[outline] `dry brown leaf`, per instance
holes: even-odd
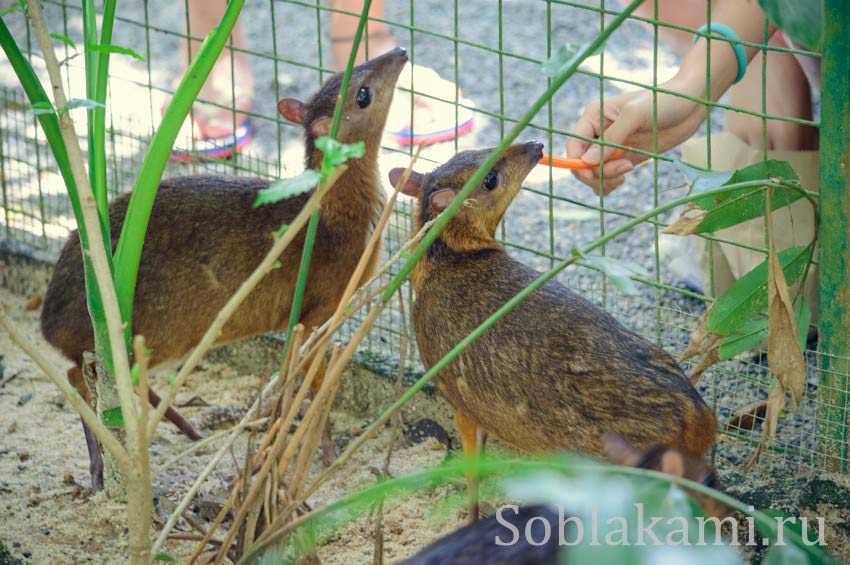
[[[765,219],[768,237],[768,279],[767,283],[768,297],[768,361],[771,369],[777,379],[769,394],[766,406],[764,426],[758,447],[748,467],[749,469],[772,442],[776,432],[779,415],[786,403],[786,392],[790,392],[794,410],[798,405],[803,395],[807,374],[805,364],[797,330],[793,306],[789,294],[787,283],[776,249],[774,240],[771,214],[765,213]],[[766,192],[766,211],[771,209],[771,191]]]
[[[706,314],[700,318],[697,328],[692,333],[686,350],[679,356],[678,361],[680,363],[698,356],[702,357],[698,365],[696,366],[688,377],[691,383],[696,387],[703,373],[709,368],[720,361],[718,348],[722,341],[723,337],[718,335],[709,333],[706,329]]]
[[[696,229],[705,217],[708,211],[703,209],[691,202],[690,202],[677,220],[662,231],[662,233],[682,236],[694,234]]]
[[[759,444],[752,458],[745,467],[745,470],[749,471],[759,459],[762,454],[766,452],[775,435],[778,423],[779,415],[785,405],[785,401],[786,393],[781,384],[777,381],[770,391],[766,405],[765,415],[763,429]]]
[[[794,409],[802,399],[807,376],[806,368],[798,334],[794,309],[789,293],[785,277],[773,243],[771,241],[769,253],[768,290],[768,318],[769,322],[768,349],[768,359],[770,367],[785,391],[790,391]]]
[[[703,350],[703,341],[707,338],[708,334],[706,327],[706,314],[699,319],[697,327],[690,335],[689,343],[686,349],[677,359],[680,363],[690,359],[700,354]]]
[[[719,354],[716,348],[711,348],[710,350],[703,354],[699,364],[697,366],[688,377],[693,386],[697,386],[702,376],[706,370],[715,364],[720,361]],[[716,344],[720,341],[720,337],[713,337],[712,342]]]
[[[759,420],[764,420],[766,416],[767,405],[767,401],[757,401],[749,404],[734,414],[724,426],[724,430],[729,431],[750,431],[754,430]]]

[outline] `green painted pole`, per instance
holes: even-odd
[[[822,77],[820,138],[819,275],[819,362],[818,441],[819,465],[826,470],[848,472],[848,412],[850,397],[848,386],[850,370],[850,252],[846,243],[850,230],[850,69],[850,0],[824,0],[824,42],[821,73]]]

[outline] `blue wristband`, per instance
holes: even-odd
[[[740,39],[736,33],[729,27],[725,24],[711,22],[711,32],[722,36],[729,40],[729,44],[733,49],[737,58],[738,68],[738,73],[734,83],[738,83],[744,76],[747,66],[746,52],[744,46],[740,43]],[[700,33],[705,33],[709,29],[707,24],[696,30]],[[695,35],[693,42],[694,44],[703,36]]]

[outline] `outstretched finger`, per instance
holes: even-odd
[[[603,153],[607,160],[618,148],[609,144],[623,145],[640,129],[643,119],[638,112],[629,112],[625,111],[620,113],[614,121],[605,129],[604,136],[604,140],[605,144]],[[601,161],[600,154],[599,144],[592,144],[581,157],[582,160],[591,164],[597,164]]]
[[[576,137],[570,136],[567,141],[566,152],[568,158],[580,158],[586,151],[592,142]],[[575,125],[571,133],[582,137],[591,139],[596,137],[597,132],[592,120],[582,117]]]

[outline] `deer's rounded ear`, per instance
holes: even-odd
[[[623,466],[634,467],[640,463],[642,455],[641,451],[633,446],[623,437],[613,433],[607,432],[603,435],[603,451],[606,458],[611,464]]]
[[[304,104],[299,100],[291,98],[284,98],[278,102],[277,107],[279,112],[282,117],[291,122],[299,124],[303,124],[303,119],[302,112],[304,108]]]
[[[406,181],[400,190],[403,194],[413,197],[419,197],[423,186],[424,175],[411,171]],[[388,175],[391,184],[395,189],[402,180],[406,169],[404,168],[393,168]]]
[[[441,212],[445,210],[451,203],[454,199],[456,195],[455,191],[450,189],[443,189],[432,194],[430,200],[431,205],[436,211]],[[463,211],[459,210],[457,216]]]
[[[328,117],[323,117],[317,119],[312,122],[311,127],[311,132],[314,137],[319,137],[328,136],[330,133],[332,125],[332,118]]]

